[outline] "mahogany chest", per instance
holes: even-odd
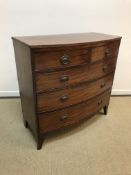
[[[23,116],[25,127],[28,127],[32,132],[37,142],[37,149],[40,149],[46,133],[60,129],[75,124],[96,114],[103,108],[105,115],[107,112],[113,81],[118,53],[121,37],[103,34],[93,33],[83,33],[81,34],[68,34],[60,35],[38,36],[12,37],[14,46],[17,71],[22,108]]]

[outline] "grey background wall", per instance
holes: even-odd
[[[16,0],[0,0],[0,40],[1,40],[0,45],[0,96],[15,96],[19,95],[17,78],[15,64],[14,54],[11,36],[34,35],[58,34],[65,33],[94,32],[99,32],[103,33],[119,35],[123,37],[120,49],[117,65],[114,84],[112,94],[131,94],[131,0],[100,0],[58,0],[24,0],[20,1]]]

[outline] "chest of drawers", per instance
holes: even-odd
[[[117,58],[121,37],[95,33],[85,33],[81,34],[69,34],[61,35],[39,36],[12,37],[14,46],[16,63],[20,93],[24,123],[32,132],[37,142],[37,148],[40,149],[46,133],[60,129],[75,124],[96,114],[103,108],[106,115],[115,71]]]

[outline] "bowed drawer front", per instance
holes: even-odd
[[[81,49],[76,50],[76,52],[74,52],[72,47],[66,50],[61,50],[61,48],[58,49],[60,50],[55,50],[52,52],[48,51],[34,52],[33,56],[34,58],[35,71],[43,71],[54,70],[58,70],[62,69],[69,68],[85,64],[87,64],[89,60],[89,53],[88,48],[84,49],[81,50]]]
[[[104,76],[107,75],[115,70],[115,59],[111,59],[106,61],[101,62],[98,64],[82,66],[78,67],[80,68],[76,68],[68,69],[63,71],[49,72],[44,72],[36,73],[35,76],[35,80],[37,93],[51,91],[58,89],[61,89],[65,87],[70,87],[74,85],[74,86],[80,83],[89,82]]]
[[[52,35],[53,36],[39,36],[13,37],[13,41],[14,47],[18,78],[22,109],[25,127],[28,127],[32,132],[37,142],[37,148],[40,149],[45,135],[48,132],[61,129],[75,124],[96,114],[103,108],[106,115],[108,107],[113,81],[121,37],[95,33],[84,33],[82,34]]]
[[[40,132],[47,132],[61,128],[65,126],[72,125],[72,124],[80,121],[81,120],[87,118],[85,117],[90,117],[90,115],[94,114],[104,106],[102,105],[108,105],[109,101],[110,91],[106,91],[106,92],[102,94],[91,100],[87,101],[83,103],[78,104],[74,106],[60,110],[53,112],[39,114],[39,118]]]
[[[37,95],[37,99],[38,109],[39,112],[42,112],[54,110],[61,108],[68,107],[75,104],[80,103],[96,96],[112,87],[112,81],[113,75],[111,74],[107,76],[96,81],[94,81],[88,84],[88,82],[86,85],[86,83],[76,87],[64,89],[56,92],[46,93],[44,93]]]

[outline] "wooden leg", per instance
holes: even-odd
[[[27,121],[25,119],[24,124],[25,128],[29,128],[27,127],[29,126]]]
[[[108,106],[104,106],[103,110],[104,108],[104,115],[107,115],[108,110]]]
[[[43,147],[42,146],[44,139],[40,138],[39,138],[37,142],[37,150],[39,150]]]

